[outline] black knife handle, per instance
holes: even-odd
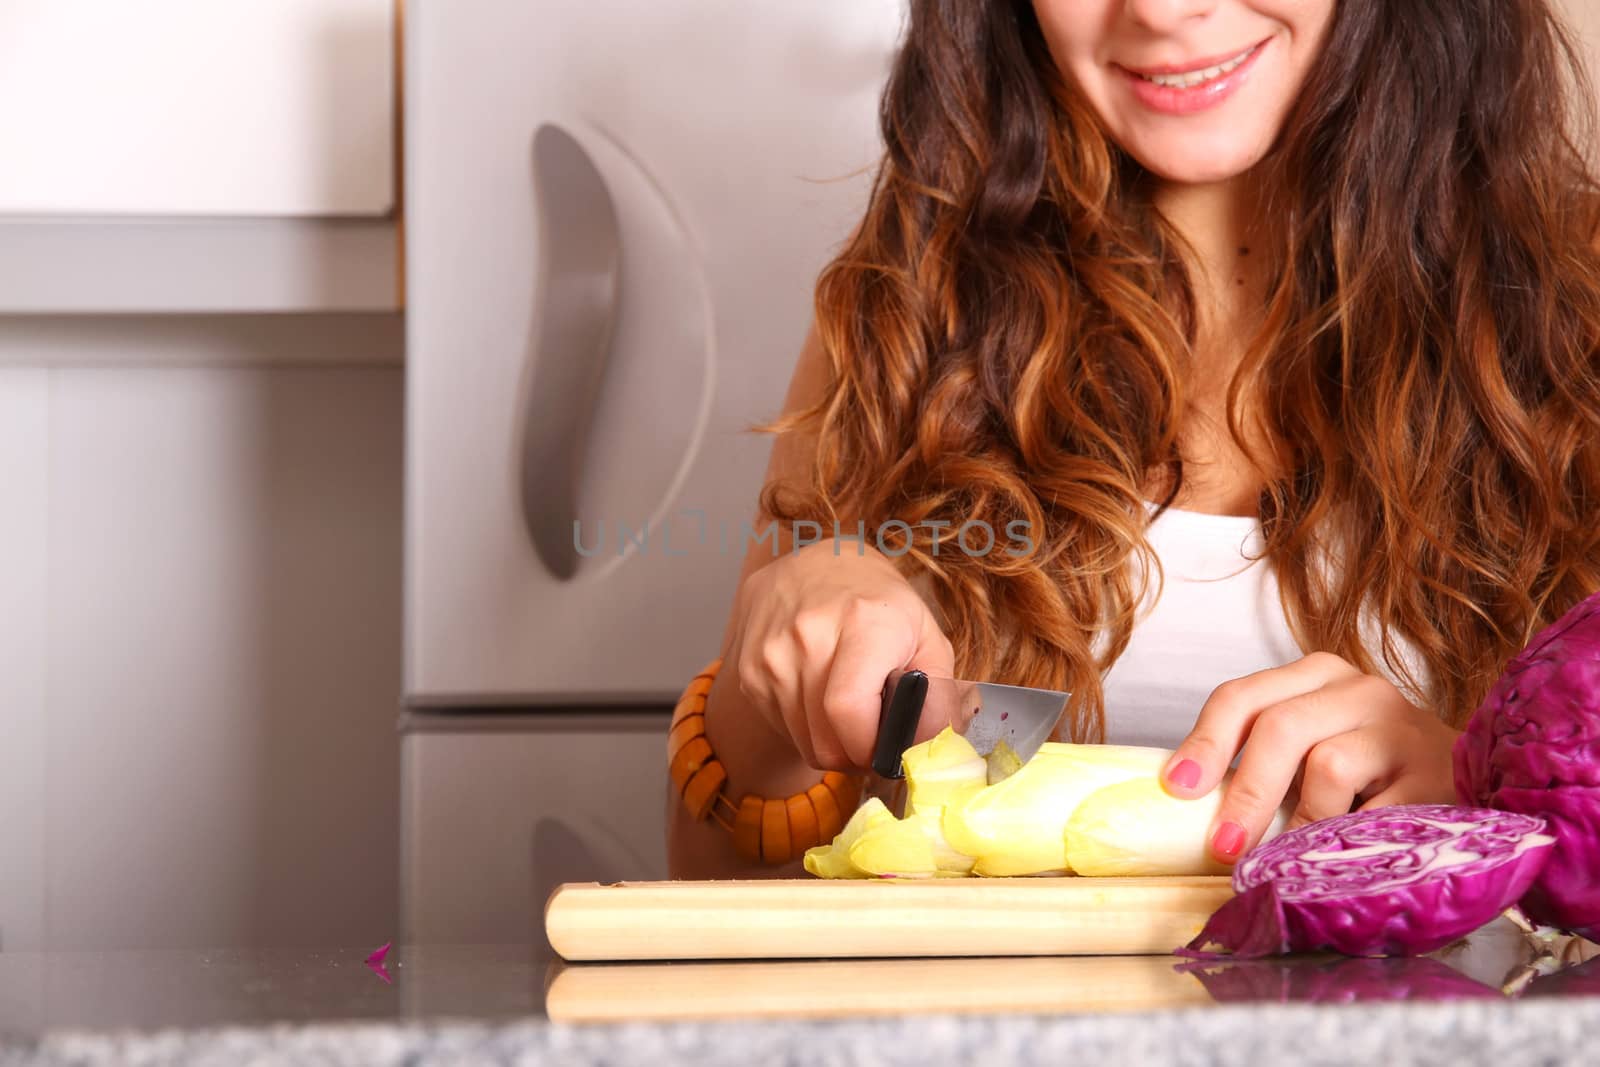
[[[896,670],[888,676],[883,689],[882,706],[872,764],[873,771],[885,779],[903,779],[902,754],[912,745],[928,690],[928,678],[924,672]]]

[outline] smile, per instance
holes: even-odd
[[[1245,84],[1271,40],[1270,38],[1232,55],[1199,60],[1183,65],[1137,69],[1116,65],[1138,101],[1152,111],[1171,116],[1186,116],[1218,107]]]
[[[1161,86],[1182,89],[1196,88],[1208,82],[1213,81],[1237,69],[1249,60],[1266,42],[1259,42],[1222,62],[1181,71],[1169,71],[1151,72],[1129,69],[1135,76]]]

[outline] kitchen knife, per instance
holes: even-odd
[[[930,676],[920,671],[896,670],[886,679],[872,769],[884,779],[902,779],[902,755],[913,743],[919,721],[927,713],[937,722],[947,722],[982,755],[988,757],[1004,742],[1023,763],[1029,760],[1053,733],[1071,695],[1065,692]]]

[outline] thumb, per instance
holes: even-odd
[[[933,612],[924,604],[920,613],[919,628],[916,645],[906,669],[917,669],[934,676],[949,677],[953,675],[955,656],[953,645],[942,630]]]

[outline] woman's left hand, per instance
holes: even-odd
[[[1359,799],[1363,809],[1405,803],[1455,803],[1451,749],[1459,733],[1407,700],[1389,680],[1363,673],[1335,654],[1314,653],[1290,664],[1229,681],[1215,689],[1201,710],[1194,728],[1181,744],[1162,775],[1167,790],[1177,797],[1202,797],[1220,782],[1236,754],[1241,757],[1211,831],[1211,851],[1229,864],[1257,843],[1298,778],[1300,796],[1289,827],[1349,812]]]

